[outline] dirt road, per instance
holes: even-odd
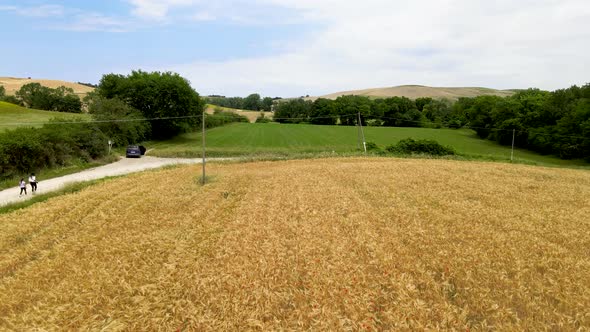
[[[127,174],[174,164],[188,164],[201,163],[202,159],[198,158],[194,159],[178,158],[160,158],[147,156],[138,159],[124,158],[117,162],[110,164],[86,170],[81,172],[46,180],[39,178],[37,194],[41,194],[57,190],[69,183],[87,181],[107,177]],[[28,195],[19,197],[19,189],[16,184],[15,187],[0,191],[0,206],[29,199],[32,197],[30,190],[30,186],[27,185]],[[215,159],[207,159],[207,161],[224,160],[229,158],[217,158]]]

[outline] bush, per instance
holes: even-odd
[[[7,95],[0,99],[3,101],[20,106],[24,106],[24,104],[16,97],[12,95]]]
[[[401,139],[396,145],[391,145],[385,148],[387,151],[392,153],[411,154],[426,154],[436,156],[453,155],[457,154],[456,153],[453,148],[444,146],[433,140],[415,140],[411,138]]]
[[[261,112],[259,116],[256,119],[255,123],[268,123],[272,122],[272,120],[266,117],[265,118],[264,112]]]
[[[373,142],[365,142],[365,146],[367,151],[370,151],[379,150],[379,148],[377,144]]]
[[[248,118],[242,115],[229,111],[225,111],[215,110],[214,114],[207,114],[205,122],[206,128],[212,128],[222,126],[230,123],[241,122],[249,122]]]
[[[81,121],[74,123],[55,123],[59,122],[67,122],[62,119],[56,119],[40,128],[27,128],[23,127],[8,131],[0,134],[0,179],[9,178],[36,171],[61,165],[67,165],[75,160],[89,161],[104,156],[107,152],[107,138],[95,124]]]

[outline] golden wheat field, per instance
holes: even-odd
[[[200,166],[185,166],[142,173],[103,182],[75,194],[59,197],[0,217],[0,330],[188,331],[217,330],[281,330],[356,331],[434,329],[479,330],[588,330],[590,324],[590,172],[492,163],[380,158],[353,158],[208,165],[211,182],[203,187],[197,184]]]

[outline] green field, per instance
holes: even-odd
[[[75,118],[90,119],[90,116],[86,114],[77,114],[30,109],[9,103],[0,101],[0,131],[3,131],[21,126],[36,127],[40,127],[49,120],[56,117],[69,118]]]
[[[255,124],[240,123],[212,129],[208,131],[206,136],[207,154],[212,157],[219,156],[260,156],[269,155],[288,156],[296,154],[317,153],[357,153],[357,127],[275,124]],[[410,137],[416,139],[433,139],[444,145],[452,146],[463,158],[506,161],[510,160],[510,147],[501,146],[492,141],[479,139],[474,131],[466,129],[457,130],[445,129],[382,127],[364,127],[366,141],[376,143],[382,150],[386,145],[394,144],[401,139]],[[201,133],[189,133],[164,142],[146,142],[151,155],[167,157],[177,156],[186,157],[196,157],[201,155]],[[578,160],[563,160],[550,156],[544,156],[525,150],[515,149],[514,157],[517,162],[553,166],[588,166],[588,164]]]

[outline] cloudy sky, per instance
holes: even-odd
[[[31,77],[97,83],[103,74],[112,72],[126,74],[134,69],[174,71],[189,79],[199,94],[245,95],[255,92],[270,96],[318,95],[344,90],[414,84],[437,86],[480,86],[503,89],[536,87],[551,90],[590,82],[590,3],[586,0],[416,0],[412,1],[382,0],[349,1],[345,0],[114,0],[89,1],[0,0],[0,23],[2,42],[0,76]]]

